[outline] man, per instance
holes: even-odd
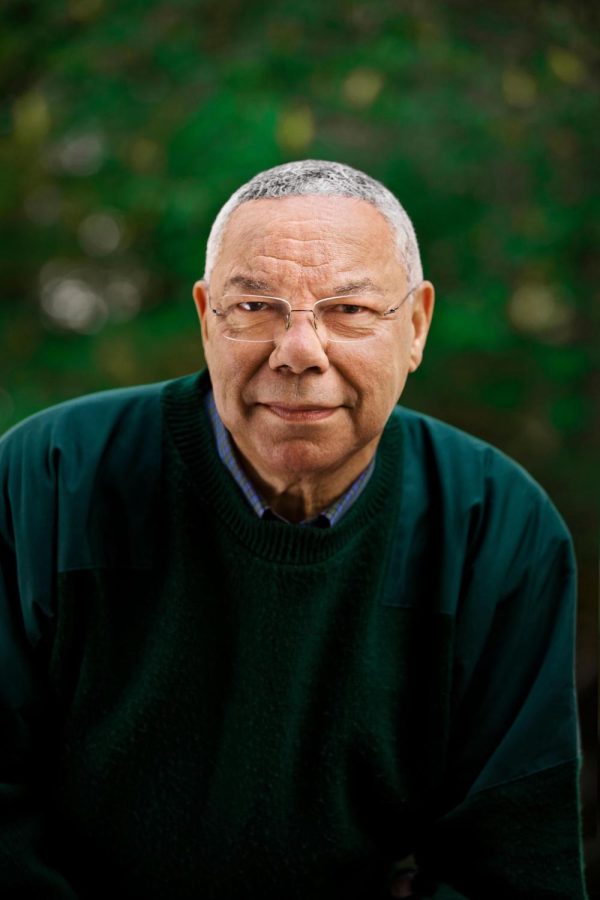
[[[575,596],[572,546],[565,526],[543,490],[499,451],[443,423],[397,406],[407,378],[421,362],[434,305],[434,288],[423,276],[413,228],[401,205],[382,184],[345,165],[308,159],[260,173],[225,203],[209,236],[205,278],[193,288],[209,370],[161,384],[98,394],[52,408],[18,426],[2,440],[1,584],[3,633],[2,896],[14,898],[104,898],[112,892],[133,898],[278,898],[375,900],[382,897],[584,899],[578,790],[579,754],[573,667]]]

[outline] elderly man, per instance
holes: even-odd
[[[348,166],[306,159],[261,173],[237,191],[220,212],[209,237],[205,278],[193,287],[208,369],[170,382],[92,395],[33,416],[4,437],[1,447],[0,586],[3,712],[0,885],[2,897],[104,900],[113,893],[151,900],[255,900],[375,900],[386,897],[584,899],[578,789],[579,755],[573,667],[575,595],[570,535],[545,493],[520,467],[490,446],[432,418],[397,406],[408,375],[420,365],[433,310],[434,288],[423,276],[413,225],[394,196],[382,184]]]

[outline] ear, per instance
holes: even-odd
[[[207,322],[209,317],[210,307],[208,296],[208,285],[204,280],[196,281],[193,287],[193,297],[200,324],[203,342],[206,343],[208,340],[208,335]]]
[[[415,372],[422,360],[423,353],[433,314],[435,298],[435,290],[433,284],[424,280],[415,292],[413,301],[411,305],[411,318],[413,333],[411,345],[409,372]]]

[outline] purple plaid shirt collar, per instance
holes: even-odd
[[[240,466],[237,460],[232,440],[217,412],[212,389],[205,398],[205,405],[209,414],[220,458],[231,474],[249,503],[260,518],[288,522],[272,510],[266,503]],[[337,523],[353,504],[366,486],[375,466],[375,457],[368,466],[338,499],[314,518],[303,521],[297,524],[321,527],[330,527]]]

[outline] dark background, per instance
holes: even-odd
[[[568,2],[340,2],[285,2],[114,0],[7,2],[0,13],[0,75],[3,105],[0,114],[0,432],[41,407],[90,391],[169,378],[195,370],[203,361],[190,287],[203,272],[204,246],[212,218],[232,191],[259,170],[299,157],[334,159],[359,167],[384,182],[405,205],[419,236],[426,276],[437,286],[437,308],[424,365],[410,380],[403,401],[490,441],[522,463],[550,494],[573,534],[580,572],[577,675],[585,758],[582,787],[590,891],[600,890],[596,819],[598,589],[599,321],[598,289],[599,23],[593,4]]]

